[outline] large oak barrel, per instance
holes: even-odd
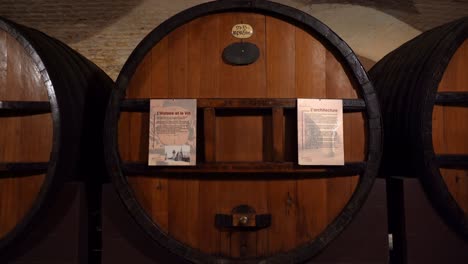
[[[105,151],[107,166],[120,196],[137,223],[157,242],[184,259],[196,263],[264,262],[273,263],[293,263],[305,261],[318,253],[348,225],[363,204],[377,174],[381,151],[381,124],[379,108],[376,95],[366,73],[353,52],[342,39],[318,20],[298,10],[269,1],[216,1],[193,7],[174,16],[153,30],[136,48],[126,63],[117,80],[118,89],[112,94],[105,121]],[[149,98],[196,98],[198,103],[197,165],[189,167],[147,167],[148,157]],[[299,166],[297,156],[297,125],[296,98],[333,98],[344,99],[344,132],[345,166]],[[252,26],[254,35],[246,39],[238,39],[231,29],[239,24]],[[255,45],[259,55],[246,49],[247,56],[228,54],[232,45]],[[256,221],[253,226],[242,226],[242,217],[237,218],[236,213],[254,215]]]
[[[54,194],[62,188],[64,182],[77,180],[94,180],[91,176],[98,177],[105,173],[102,150],[102,124],[104,120],[105,107],[114,82],[95,65],[61,42],[38,31],[1,18],[0,23],[0,250],[3,254],[20,238],[27,234],[36,223],[48,221],[44,217],[50,217],[45,212],[54,201]]]
[[[386,56],[371,69],[370,74],[376,88],[382,108],[385,130],[383,160],[381,174],[389,176],[419,177],[428,197],[445,221],[463,237],[468,238],[468,127],[468,73],[468,18],[463,18],[428,31],[408,42]]]

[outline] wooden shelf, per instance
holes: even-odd
[[[468,107],[468,92],[440,92],[436,94],[435,100],[435,104],[438,105],[451,106],[455,106]]]
[[[0,163],[0,178],[15,177],[23,177],[33,175],[46,173],[49,165],[47,162],[33,162],[29,163],[23,162],[18,162],[16,163],[13,162],[9,163]]]
[[[297,103],[297,99],[285,99],[253,98],[244,99],[240,98],[232,99],[199,99],[197,101],[197,108],[229,109],[241,108],[242,109],[266,109],[277,108],[292,109],[296,108]],[[124,99],[120,105],[120,110],[123,112],[149,112],[150,99]],[[366,110],[366,102],[362,99],[343,99],[343,108],[344,112],[362,112]]]
[[[457,169],[455,168],[464,169],[468,169],[468,155],[459,155],[449,154],[446,154],[442,155],[437,155],[436,157],[440,168],[452,168]]]
[[[302,177],[330,177],[353,176],[363,173],[365,169],[366,163],[362,162],[351,163],[347,163],[343,166],[301,166],[291,162],[227,162],[205,163],[194,166],[148,166],[146,163],[128,162],[122,164],[122,168],[125,175],[129,176],[142,175],[156,176],[167,175],[171,175],[179,174],[184,177],[188,175],[198,176],[207,174],[214,175],[218,178],[227,177],[234,174],[246,177],[253,178],[257,176],[273,178],[278,175],[284,178],[284,174],[299,175]]]
[[[50,113],[51,111],[50,103],[47,101],[40,102],[42,101],[0,101],[0,117],[6,117],[23,116]]]

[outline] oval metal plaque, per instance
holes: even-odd
[[[245,39],[250,38],[253,34],[253,28],[251,25],[247,24],[237,24],[233,26],[232,31],[232,35],[237,38],[241,39]]]

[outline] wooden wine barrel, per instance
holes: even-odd
[[[138,224],[156,241],[184,259],[196,263],[265,262],[284,263],[302,262],[317,254],[348,225],[363,204],[377,174],[381,151],[381,125],[379,107],[375,93],[366,73],[353,52],[336,34],[318,20],[298,10],[269,1],[217,1],[203,4],[179,13],[156,28],[138,45],[126,63],[118,78],[118,89],[113,93],[107,112],[105,127],[105,151],[107,166],[120,196]],[[188,167],[148,166],[149,98],[197,98],[197,165]],[[346,162],[344,166],[299,166],[297,156],[297,125],[296,98],[333,98],[344,99],[344,145]],[[243,215],[256,220],[243,227],[241,220]],[[235,34],[248,35],[253,32],[250,38],[235,38]],[[239,33],[232,30],[235,25],[246,31]]]
[[[31,230],[32,226],[39,221],[47,221],[42,218],[46,209],[53,203],[54,193],[59,190],[66,181],[86,179],[82,177],[85,171],[93,171],[85,174],[98,177],[105,172],[102,150],[102,125],[104,118],[105,108],[113,83],[111,79],[95,65],[61,42],[33,29],[16,24],[0,17],[0,243],[0,252],[6,251],[16,241]]]
[[[426,32],[406,43],[386,56],[371,69],[370,74],[377,91],[383,112],[385,132],[384,142],[384,150],[381,175],[392,176],[419,177],[429,199],[447,223],[466,239],[468,235],[468,134],[468,73],[468,18],[463,18]]]

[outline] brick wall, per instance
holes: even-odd
[[[144,36],[167,18],[191,6],[208,1],[204,0],[96,0],[92,1],[84,0],[42,0],[38,1],[22,0],[1,0],[0,5],[0,15],[18,22],[38,29],[65,42],[96,63],[115,79],[130,53]],[[381,0],[278,0],[278,2],[295,7],[317,17],[339,34],[360,56],[367,68],[390,51],[425,30],[468,14],[468,0],[391,0],[387,1]]]

